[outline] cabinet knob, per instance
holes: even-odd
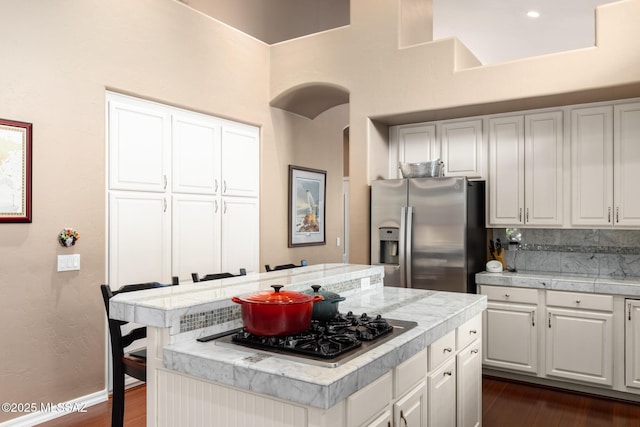
[[[443,375],[448,376],[452,376],[452,371],[445,371],[443,374]]]
[[[444,353],[448,352],[452,352],[452,348],[448,347],[450,348],[444,348],[443,351]]]
[[[471,352],[472,354],[476,354],[480,351],[477,349],[472,349]]]
[[[470,335],[475,334],[477,334],[477,331],[475,330],[470,330],[469,333]]]
[[[510,296],[510,294],[504,294],[505,299],[506,298],[509,298]]]
[[[576,300],[576,304],[580,304],[581,302],[581,300]]]

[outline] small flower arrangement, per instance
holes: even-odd
[[[57,237],[61,246],[68,247],[74,245],[79,238],[79,233],[73,229],[69,228],[64,228]]]

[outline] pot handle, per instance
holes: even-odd
[[[313,303],[320,301],[324,299],[322,295],[316,294],[318,295],[313,295],[313,298],[312,302],[315,302]]]
[[[231,298],[232,302],[239,304],[241,304],[244,302],[241,299],[236,296],[232,296]]]
[[[340,298],[336,298],[332,300],[331,299],[331,303],[335,303],[343,301],[347,300],[346,299],[346,297],[338,297]]]

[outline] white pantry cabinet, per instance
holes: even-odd
[[[636,299],[626,299],[625,302],[625,382],[626,387],[640,388],[640,300]]]
[[[110,239],[110,258],[109,271],[110,283],[133,283],[126,271],[134,271],[145,280],[169,281],[172,276],[178,276],[181,281],[190,280],[192,273],[204,274],[228,271],[237,274],[241,267],[250,272],[259,272],[259,128],[118,94],[108,93],[109,192],[125,190],[131,193],[128,198],[135,201],[137,192],[144,198],[148,198],[147,193],[154,192],[161,194],[168,223],[163,230],[156,230],[170,249],[163,248],[163,258],[155,257],[144,262],[162,263],[142,269],[138,254],[155,253],[157,249],[156,239],[137,238],[141,233],[130,234],[130,230],[146,230],[155,222],[140,214],[118,219],[110,215],[108,225],[112,235],[136,239],[137,256],[124,257],[118,253],[123,247],[120,241]],[[126,224],[127,231],[117,229]]]
[[[520,225],[559,226],[563,223],[563,124],[561,110],[516,116],[494,117],[489,120],[489,189],[488,194],[489,226]]]
[[[482,285],[481,290],[482,295],[487,295],[488,301],[487,309],[483,314],[483,364],[487,366],[534,374],[538,374],[538,339],[537,332],[539,328],[537,324],[538,300],[537,289],[512,288]]]

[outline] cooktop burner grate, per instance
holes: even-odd
[[[282,357],[304,362],[308,361],[323,366],[334,367],[361,354],[416,326],[415,322],[385,319],[378,315],[374,317],[363,314],[358,316],[350,312],[346,314],[339,314],[333,319],[329,321],[312,321],[310,328],[299,334],[288,336],[272,337],[254,335],[242,329],[230,331],[228,335],[207,337],[197,340],[202,341],[216,340],[216,344],[230,346],[237,345],[274,353]]]

